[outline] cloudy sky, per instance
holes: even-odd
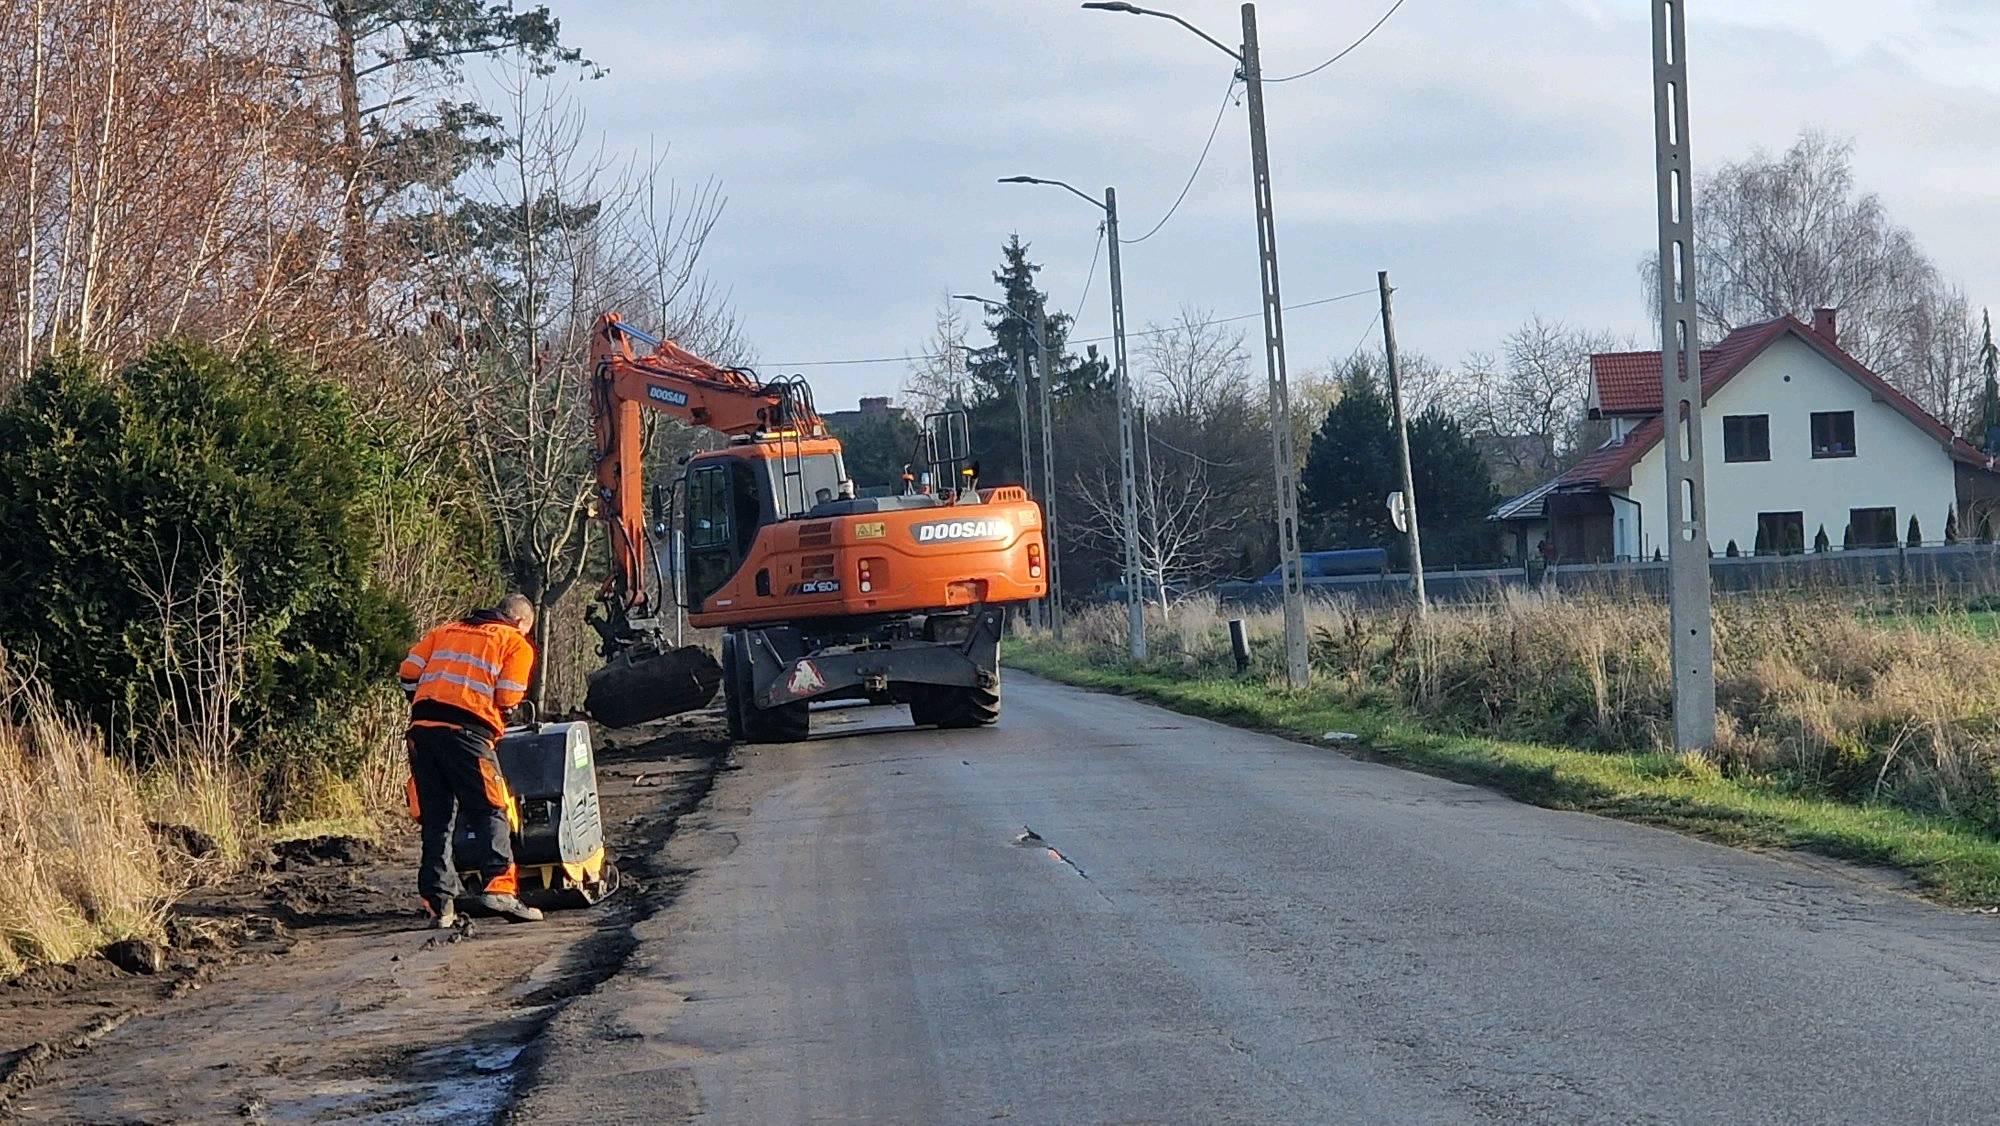
[[[1185,184],[1222,103],[1233,62],[1168,21],[1079,10],[1071,0],[658,3],[641,0],[550,0],[570,40],[611,72],[581,90],[593,123],[621,138],[672,146],[667,171],[682,180],[718,179],[729,202],[707,255],[708,272],[727,289],[767,370],[805,370],[828,408],[898,387],[906,366],[897,362],[804,367],[805,362],[895,356],[920,349],[945,292],[989,291],[1001,243],[1014,231],[1031,244],[1053,304],[1081,309],[1079,337],[1110,331],[1103,259],[1083,294],[1097,238],[1094,210],[1058,189],[994,184],[1011,173],[1066,179],[1091,192],[1117,187],[1126,239],[1150,230]],[[1283,291],[1288,305],[1372,288],[1376,269],[1393,272],[1400,342],[1448,361],[1490,348],[1530,314],[1650,337],[1636,264],[1654,243],[1649,27],[1645,0],[1410,0],[1353,54],[1315,76],[1270,87],[1267,101]],[[1690,18],[1691,136],[1697,168],[1786,145],[1807,125],[1854,139],[1859,177],[1979,305],[2000,299],[2000,4],[1990,0],[1695,0]],[[1182,206],[1154,237],[1124,250],[1128,321],[1135,330],[1190,305],[1220,315],[1255,313],[1259,298],[1245,108],[1238,93]],[[1363,34],[1393,0],[1266,0],[1258,9],[1267,75],[1292,74],[1322,61]],[[1301,309],[1286,318],[1291,368],[1299,372],[1371,341],[1372,296]],[[1229,44],[1241,37],[1237,5],[1222,0],[1157,0]]]

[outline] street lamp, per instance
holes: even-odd
[[[1008,305],[975,295],[950,294],[951,299],[973,302],[1002,313],[1020,322],[1037,347],[1042,373],[1042,389],[1040,397],[1042,429],[1042,504],[1049,576],[1048,617],[1050,627],[1059,641],[1063,634],[1058,567],[1057,525],[1050,399],[1053,373],[1041,306],[1037,307],[1032,317]],[[1028,361],[1024,348],[1016,354],[1016,393],[1020,424],[1024,486],[1030,481],[1027,385]]]
[[[1105,212],[1106,238],[1109,249],[1109,268],[1119,422],[1121,465],[1124,567],[1128,616],[1129,654],[1133,661],[1143,661],[1147,658],[1142,571],[1140,557],[1133,426],[1133,398],[1128,370],[1115,189],[1106,187],[1102,204],[1066,182],[1029,176],[1004,177],[998,182],[1058,186]]]
[[[1243,41],[1240,52],[1230,48],[1177,15],[1121,2],[1092,2],[1081,5],[1090,9],[1170,19],[1236,60],[1247,91],[1251,152],[1258,232],[1273,453],[1288,681],[1294,687],[1303,687],[1310,678],[1304,606],[1304,584],[1297,515],[1297,473],[1294,458],[1283,335],[1278,266],[1272,210],[1260,60],[1253,3],[1241,5]]]

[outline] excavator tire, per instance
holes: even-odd
[[[912,699],[910,706],[913,721],[918,725],[952,729],[960,729],[991,726],[998,722],[1001,710],[1000,688],[997,684],[991,690],[974,687],[927,686]]]
[[[808,704],[802,701],[765,709],[746,707],[744,715],[744,729],[746,742],[765,744],[805,741],[810,732],[810,713]]]
[[[746,694],[739,684],[737,638],[732,634],[726,634],[721,642],[724,707],[727,733],[731,742],[745,742],[743,719],[744,702]]]
[[[607,727],[626,727],[705,707],[713,698],[723,672],[714,658],[702,647],[690,646],[631,659],[622,657],[589,675],[584,706],[591,717]]]
[[[808,737],[810,728],[810,707],[805,700],[769,708],[759,708],[754,704],[753,671],[751,663],[738,647],[731,647],[734,658],[730,663],[727,709],[733,722],[731,737],[754,745],[803,741]]]

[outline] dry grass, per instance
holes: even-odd
[[[150,833],[139,778],[108,755],[98,733],[58,708],[44,688],[30,680],[9,676],[0,665],[6,684],[0,714],[0,873],[0,977],[11,976],[32,963],[66,961],[92,953],[107,942],[134,935],[157,936],[176,886]]]
[[[1804,792],[1944,814],[2000,832],[2000,648],[1949,613],[1890,615],[1854,604],[1852,594],[1787,596],[1720,602],[1716,607],[1718,708],[1721,739],[1716,758],[1699,769],[1784,778]],[[1608,596],[1548,598],[1516,593],[1491,603],[1439,608],[1420,624],[1408,610],[1360,609],[1335,603],[1316,603],[1310,617],[1315,676],[1345,704],[1407,710],[1437,729],[1602,751],[1657,752],[1668,742],[1671,710],[1664,607],[1649,600]],[[1225,614],[1211,602],[1195,602],[1154,628],[1152,670],[1224,676],[1231,671]],[[1095,663],[1121,661],[1125,630],[1121,607],[1100,607],[1073,617],[1066,649]],[[1256,659],[1251,675],[1277,679],[1283,626],[1275,611],[1245,613]]]

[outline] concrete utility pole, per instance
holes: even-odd
[[[1119,428],[1121,459],[1124,568],[1127,597],[1129,655],[1136,662],[1147,658],[1143,586],[1140,553],[1133,433],[1133,398],[1127,356],[1115,189],[1107,187],[1101,204],[1066,182],[1029,176],[1003,177],[999,182],[1059,186],[1104,211],[1106,218],[1105,234],[1109,245],[1109,265],[1115,364],[1114,373],[1119,410]]]
[[[1662,416],[1666,453],[1669,592],[1675,750],[1706,754],[1715,738],[1715,699],[1711,597],[1701,416],[1700,340],[1697,321],[1691,159],[1689,155],[1684,0],[1652,0],[1662,379]]]
[[[1134,401],[1127,352],[1115,190],[1108,186],[1104,191],[1112,309],[1121,460],[1123,535],[1127,597],[1129,655],[1134,662],[1147,659],[1144,585],[1140,557],[1133,424]]]
[[[1033,333],[1039,354],[1042,463],[1044,494],[1042,501],[1048,562],[1048,617],[1055,640],[1062,641],[1064,618],[1061,601],[1056,494],[1056,475],[1053,453],[1052,402],[1055,376],[1047,336],[1044,302],[1037,300],[1033,314]]]
[[[1408,425],[1402,390],[1391,300],[1394,289],[1389,285],[1388,271],[1378,271],[1378,279],[1388,381],[1397,432],[1404,515],[1407,520],[1412,589],[1420,619],[1426,617],[1428,611],[1418,517],[1418,510],[1411,463]]]
[[[1309,656],[1304,603],[1304,581],[1298,521],[1297,467],[1294,456],[1283,333],[1278,263],[1268,161],[1263,92],[1254,4],[1244,3],[1241,10],[1243,23],[1242,70],[1247,92],[1260,255],[1274,469],[1288,683],[1298,689],[1309,681]]]
[[[1246,85],[1259,246],[1277,512],[1276,520],[1282,584],[1288,682],[1294,687],[1306,686],[1310,674],[1304,603],[1304,582],[1298,526],[1297,468],[1293,451],[1274,222],[1272,210],[1261,71],[1254,4],[1242,4],[1243,37],[1240,51],[1233,50],[1176,14],[1143,8],[1122,0],[1091,0],[1083,8],[1170,19],[1239,62],[1240,75]]]

